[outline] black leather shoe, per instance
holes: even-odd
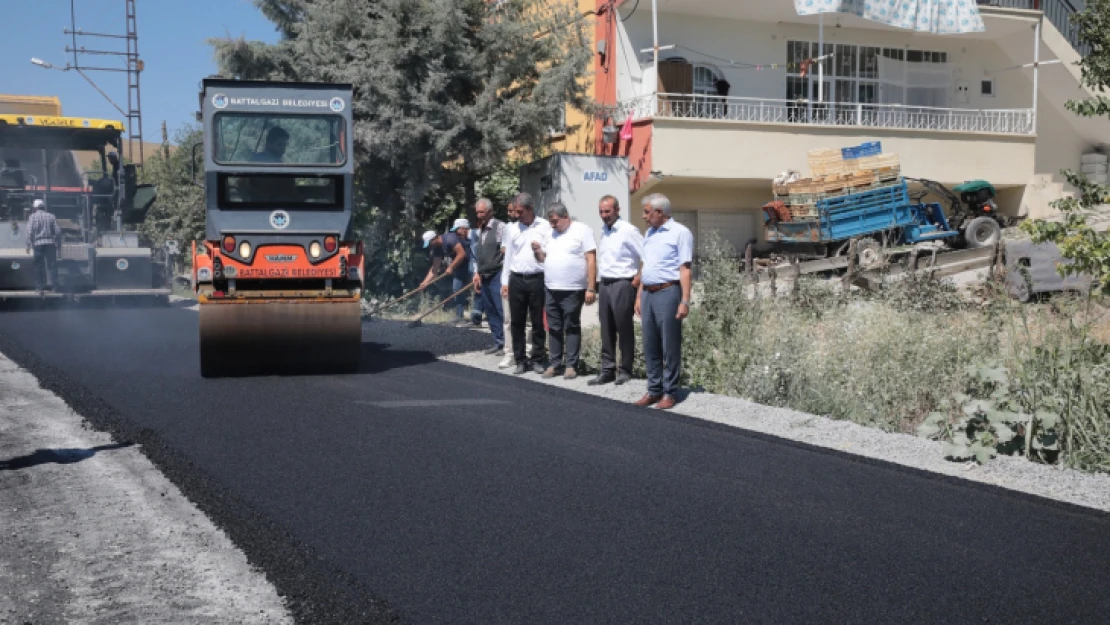
[[[622,385],[632,380],[632,377],[629,373],[621,372],[616,378],[615,385]]]
[[[591,379],[587,382],[588,386],[594,386],[607,384],[613,382],[616,378],[611,374],[599,374],[599,375]]]

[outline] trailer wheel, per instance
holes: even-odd
[[[969,222],[964,232],[964,236],[968,249],[976,249],[995,246],[1001,236],[1001,227],[995,219],[988,217],[977,217]]]
[[[879,265],[883,258],[882,249],[879,243],[871,237],[858,239],[856,248],[858,265],[861,270],[869,270]]]

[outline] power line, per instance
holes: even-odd
[[[628,15],[619,19],[622,23],[626,21],[631,18],[636,11],[638,7],[640,0],[636,0],[636,2],[631,11]],[[619,16],[619,10],[618,13]]]

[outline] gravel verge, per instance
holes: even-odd
[[[0,553],[0,623],[292,623],[292,619],[277,591],[247,560],[246,556],[166,479],[132,443],[115,443],[110,435],[83,428],[82,419],[53,394],[42,389],[34,377],[0,353]]]
[[[1077,506],[1110,512],[1110,475],[1092,474],[1031,462],[1023,458],[1001,456],[984,465],[948,461],[943,458],[941,443],[906,434],[890,433],[852,423],[780,408],[765,406],[737,398],[699,392],[688,394],[671,412],[676,414],[929,472],[1002,488]],[[610,384],[600,387],[587,386],[588,375],[569,381],[558,378],[546,380],[535,374],[525,374],[528,380],[618,401],[633,402],[642,396],[647,385],[644,380],[636,380],[619,387]],[[498,369],[499,357],[470,353],[441,356],[442,360],[509,375],[512,369]]]

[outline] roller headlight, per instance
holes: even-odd
[[[252,250],[251,246],[249,242],[244,241],[239,244],[239,253],[240,257],[245,258],[249,258]]]
[[[319,242],[313,241],[309,247],[309,253],[312,258],[319,258],[321,254],[321,246]]]

